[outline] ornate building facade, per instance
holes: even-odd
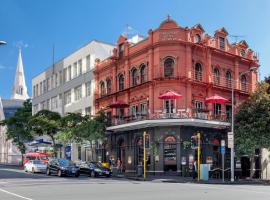
[[[154,173],[179,173],[183,174],[189,171],[196,157],[196,151],[190,145],[190,138],[199,131],[202,135],[203,146],[202,153],[202,163],[210,163],[212,167],[221,167],[221,157],[219,151],[220,141],[227,138],[227,133],[230,129],[231,109],[231,92],[233,86],[235,93],[235,107],[244,101],[255,88],[259,76],[256,71],[245,72],[259,67],[259,62],[256,56],[245,41],[230,44],[227,38],[228,34],[225,28],[218,29],[212,37],[206,33],[200,24],[190,27],[182,27],[169,17],[156,29],[148,31],[148,36],[136,43],[132,40],[121,35],[118,40],[112,56],[103,61],[97,59],[94,73],[96,86],[95,95],[95,107],[96,113],[103,108],[108,116],[107,141],[104,145],[105,151],[101,151],[100,159],[105,160],[109,158],[121,160],[126,173],[135,173],[138,165],[142,164],[142,138],[144,130],[150,135],[151,145],[148,155],[148,171]],[[218,95],[227,99],[226,103],[222,104],[216,103],[206,103],[205,98]],[[179,98],[165,99],[159,98],[167,92],[173,92],[180,95]],[[225,166],[229,167],[229,150],[226,154],[227,162]]]

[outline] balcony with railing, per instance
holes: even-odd
[[[113,116],[109,119],[108,120],[108,127],[126,124],[147,120],[171,120],[169,119],[175,120],[180,119],[178,120],[184,119],[201,120],[206,122],[209,121],[224,122],[228,124],[230,123],[231,119],[231,113],[219,112],[218,114],[214,114],[212,111],[205,109],[186,109],[182,108],[184,109],[179,109],[175,110],[175,108],[173,113],[168,113],[164,111],[160,110],[155,110],[154,113],[150,114],[142,113],[138,113],[131,115]]]

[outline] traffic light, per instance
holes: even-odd
[[[198,147],[198,137],[199,136],[195,135],[191,137],[191,148],[193,149],[197,149]]]

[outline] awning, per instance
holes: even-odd
[[[205,102],[208,103],[214,103],[223,104],[229,102],[229,100],[220,96],[216,95],[212,96],[208,98],[206,98]]]
[[[121,100],[117,100],[119,101],[114,102],[109,105],[110,108],[123,108],[130,107],[128,106],[130,105],[125,102]]]

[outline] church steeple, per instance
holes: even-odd
[[[28,99],[29,97],[27,93],[27,88],[26,86],[24,73],[23,66],[22,58],[21,53],[21,48],[19,48],[19,52],[17,66],[15,77],[15,81],[14,82],[12,95],[11,99],[15,99],[24,100]]]

